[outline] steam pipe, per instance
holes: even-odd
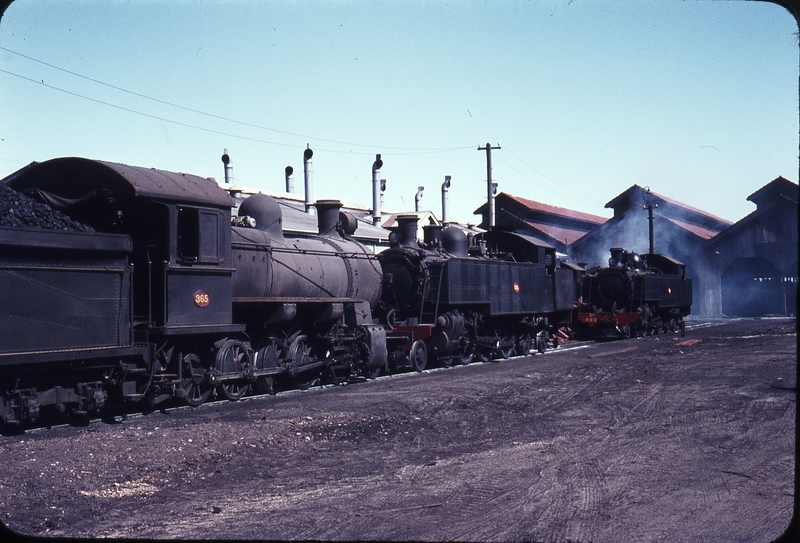
[[[415,196],[415,211],[419,213],[419,202],[423,195],[424,188],[423,186],[419,186],[417,192]]]
[[[372,185],[373,207],[373,224],[377,226],[381,224],[381,211],[380,198],[381,194],[380,169],[383,164],[380,154],[376,154],[376,159],[373,164],[372,169]]]
[[[232,180],[231,173],[232,169],[231,160],[226,147],[221,158],[224,165],[224,181],[226,185],[231,184]]]
[[[448,214],[449,208],[449,203],[448,198],[449,188],[451,184],[451,176],[446,174],[445,180],[441,187],[442,201],[442,224],[448,222],[449,218]]]
[[[292,166],[286,166],[285,171],[286,193],[293,193],[294,188],[293,185],[293,170]]]
[[[312,184],[311,180],[312,170],[312,163],[311,159],[313,155],[313,151],[307,145],[307,149],[304,152],[304,170],[305,192],[305,212],[314,216],[315,212],[313,201]]]

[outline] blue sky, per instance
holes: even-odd
[[[501,144],[493,154],[493,176],[501,191],[550,204],[608,217],[604,204],[635,183],[734,222],[756,208],[745,197],[779,175],[798,181],[798,48],[796,20],[783,8],[770,3],[729,1],[411,1],[202,1],[16,0],[0,19],[0,178],[32,162],[63,156],[78,156],[223,178],[221,155],[226,147],[233,160],[235,182],[264,190],[283,191],[285,166],[294,166],[296,191],[302,197],[302,153],[308,143],[314,151],[315,196],[371,206],[371,167],[377,152],[383,155],[387,210],[413,210],[416,187],[425,186],[421,207],[441,213],[440,188],[446,174],[452,176],[451,217],[467,223],[485,199],[486,156],[477,146]]]

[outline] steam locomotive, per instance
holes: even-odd
[[[284,239],[278,206],[269,196],[254,196],[242,204],[236,226],[231,226],[232,197],[209,178],[77,158],[64,158],[31,165],[5,179],[6,185],[91,227],[95,232],[63,231],[21,228],[0,228],[0,383],[0,423],[5,427],[20,425],[48,415],[84,417],[114,405],[142,401],[154,407],[171,399],[196,407],[214,395],[237,401],[255,385],[261,392],[271,392],[288,382],[307,387],[327,375],[332,381],[375,374],[386,362],[385,328],[373,320],[370,307],[378,301],[382,272],[368,249],[351,239],[341,224],[338,202],[318,202],[320,234],[312,239]]]
[[[577,323],[587,333],[596,339],[620,338],[680,331],[681,335],[685,335],[684,317],[690,313],[692,301],[692,280],[686,277],[686,265],[664,255],[652,254],[641,255],[618,248],[612,248],[608,266],[589,269],[582,280],[581,298],[577,314]]]
[[[432,358],[447,366],[456,363],[466,364],[474,359],[507,358],[513,354],[528,354],[534,349],[541,352],[556,344],[553,333],[558,324],[567,324],[574,306],[576,269],[556,260],[555,249],[524,235],[505,231],[495,230],[473,236],[471,244],[464,232],[456,227],[424,226],[425,240],[421,247],[417,242],[417,216],[400,216],[392,247],[378,254],[384,276],[380,307],[390,328],[387,339],[391,368],[411,366],[420,372]]]

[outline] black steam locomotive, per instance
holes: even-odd
[[[0,422],[4,426],[18,425],[51,414],[83,416],[113,405],[143,400],[154,406],[173,398],[193,407],[216,395],[236,401],[253,386],[267,393],[289,381],[304,387],[327,375],[333,381],[374,374],[386,362],[385,331],[371,316],[371,306],[378,301],[382,270],[366,248],[352,240],[341,226],[338,202],[319,202],[320,234],[312,239],[284,239],[278,205],[268,196],[254,196],[240,206],[239,226],[231,227],[232,198],[213,181],[190,175],[76,158],[64,158],[31,165],[5,179],[6,186],[60,211],[96,232],[60,231],[20,228],[0,228],[0,381]]]
[[[388,344],[391,367],[411,366],[418,370],[423,369],[431,357],[446,365],[495,358],[507,358],[513,354],[528,354],[534,349],[542,352],[556,342],[553,333],[557,325],[569,322],[570,313],[574,309],[576,269],[562,264],[556,259],[555,249],[526,236],[506,231],[494,230],[474,236],[471,243],[464,231],[456,227],[424,226],[425,240],[421,246],[417,241],[417,216],[399,216],[392,247],[378,254],[384,279],[380,305],[389,326]]]
[[[648,335],[679,331],[685,335],[684,317],[690,313],[692,301],[692,280],[686,277],[686,266],[670,257],[658,254],[641,255],[618,248],[612,248],[608,267],[599,267],[588,270],[582,280],[580,305],[577,311],[577,325],[582,327],[585,332],[597,339],[608,338],[628,338],[638,335]]]

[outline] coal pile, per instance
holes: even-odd
[[[41,229],[71,231],[94,232],[92,227],[74,221],[64,214],[45,204],[36,201],[0,183],[0,227],[37,228]]]

